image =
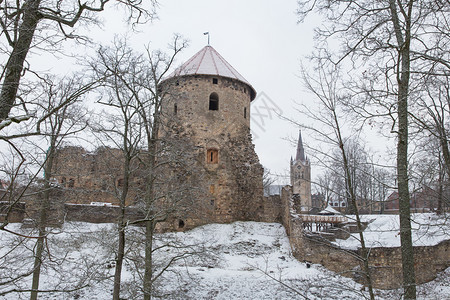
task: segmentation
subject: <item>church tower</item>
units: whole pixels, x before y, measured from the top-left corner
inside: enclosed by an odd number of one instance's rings
[[[161,88],[169,94],[164,99],[161,110],[167,134],[188,140],[194,147],[189,155],[195,158],[194,173],[199,178],[194,184],[194,188],[199,192],[190,210],[179,216],[187,228],[212,222],[227,223],[242,220],[260,220],[263,209],[263,190],[262,183],[263,169],[255,152],[250,131],[250,102],[255,99],[256,91],[248,81],[238,72],[212,47],[207,45],[161,82]]]
[[[293,196],[299,200],[301,211],[308,212],[312,208],[311,195],[311,168],[310,163],[308,159],[305,155],[302,139],[301,130],[299,134],[297,149],[295,160],[291,158],[290,169],[290,176],[291,184],[293,191]]]

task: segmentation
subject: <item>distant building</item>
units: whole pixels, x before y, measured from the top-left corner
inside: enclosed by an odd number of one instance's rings
[[[296,157],[294,161],[291,157],[290,168],[290,177],[293,195],[294,199],[299,202],[300,210],[303,212],[308,212],[312,209],[311,192],[311,166],[309,161],[305,154],[302,138],[301,132],[300,130],[299,135]]]
[[[410,204],[411,212],[416,213],[428,212],[435,211],[438,209],[439,192],[432,188],[427,186],[423,186],[423,187],[416,191],[410,195]],[[384,213],[391,214],[395,214],[399,212],[399,195],[397,191],[393,191],[386,199],[383,204],[384,206]],[[445,197],[445,195],[442,196]]]

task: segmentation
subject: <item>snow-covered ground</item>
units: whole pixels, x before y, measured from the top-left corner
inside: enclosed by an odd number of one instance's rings
[[[349,279],[329,271],[318,265],[308,265],[292,257],[288,240],[284,229],[281,225],[274,223],[238,222],[225,225],[213,224],[200,227],[184,233],[172,233],[157,235],[155,245],[158,249],[155,253],[155,272],[161,270],[169,259],[178,258],[154,283],[154,288],[161,299],[364,299],[367,295],[360,285]],[[40,294],[39,299],[83,299],[96,300],[111,299],[116,235],[114,224],[96,224],[67,222],[61,230],[56,230],[49,239],[50,256],[46,256],[41,283],[42,289],[80,289],[70,292],[50,292]],[[0,283],[15,275],[32,267],[32,253],[34,241],[18,237],[4,232],[0,232]],[[142,271],[142,228],[129,228],[128,235],[127,259],[123,272],[122,295],[124,299],[142,299],[139,288]],[[440,274],[437,280],[419,287],[419,299],[447,299],[450,292],[450,268]],[[27,276],[10,284],[0,286],[0,293],[12,288],[30,288],[31,277]],[[382,291],[376,290],[377,299],[400,299],[401,290]],[[0,299],[29,299],[28,293],[8,293]],[[27,235],[32,233],[20,229],[18,224],[12,224],[7,228]],[[12,246],[17,246],[12,252]]]
[[[434,246],[442,241],[450,239],[450,219],[431,213],[422,213],[420,214],[413,214],[411,223],[412,229],[413,246]],[[361,221],[370,223],[364,232],[365,243],[369,247],[400,247],[400,228],[398,215],[361,215]],[[358,234],[352,234],[347,240],[336,240],[336,244],[344,248],[351,249],[357,249],[360,245]],[[351,215],[348,219],[352,219]]]

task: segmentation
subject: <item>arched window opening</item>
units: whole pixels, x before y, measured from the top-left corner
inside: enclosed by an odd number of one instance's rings
[[[219,108],[219,98],[217,94],[218,93],[212,93],[209,98],[209,110],[218,110]]]
[[[208,149],[207,152],[207,162],[213,164],[217,164],[218,162],[218,150],[216,149]]]
[[[184,221],[180,219],[178,223],[178,228],[184,228],[185,224],[185,222]]]

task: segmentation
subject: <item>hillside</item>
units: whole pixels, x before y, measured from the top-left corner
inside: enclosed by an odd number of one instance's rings
[[[361,286],[349,279],[329,271],[318,265],[310,265],[296,260],[291,255],[288,240],[284,229],[281,225],[273,223],[237,222],[225,225],[213,224],[200,227],[185,233],[173,233],[158,235],[155,247],[160,246],[155,263],[159,271],[162,267],[160,263],[175,257],[179,258],[154,284],[161,299],[358,299],[363,299],[366,295]],[[71,292],[50,292],[41,294],[39,299],[111,299],[114,251],[115,224],[73,223],[65,223],[62,229],[49,237],[50,258],[46,262],[47,267],[43,271],[42,288],[53,289],[66,289],[76,287],[81,289]],[[1,274],[2,279],[29,267],[32,261],[31,252],[33,244],[28,240],[20,239],[4,232],[0,232],[2,265]],[[123,299],[139,299],[139,274],[136,269],[141,267],[139,260],[142,250],[142,233],[140,228],[129,228],[128,259],[123,275]],[[419,287],[419,299],[445,299],[450,293],[450,268],[437,278],[439,279]],[[0,293],[10,288],[29,287],[30,278],[27,277],[12,284],[0,286]],[[399,299],[401,291],[382,291],[376,290],[378,299]],[[10,293],[0,299],[25,299],[29,297],[26,293]],[[7,252],[7,246],[14,242],[18,246],[13,255]],[[8,229],[20,231],[19,224],[12,224]],[[8,260],[13,266],[7,274]]]

